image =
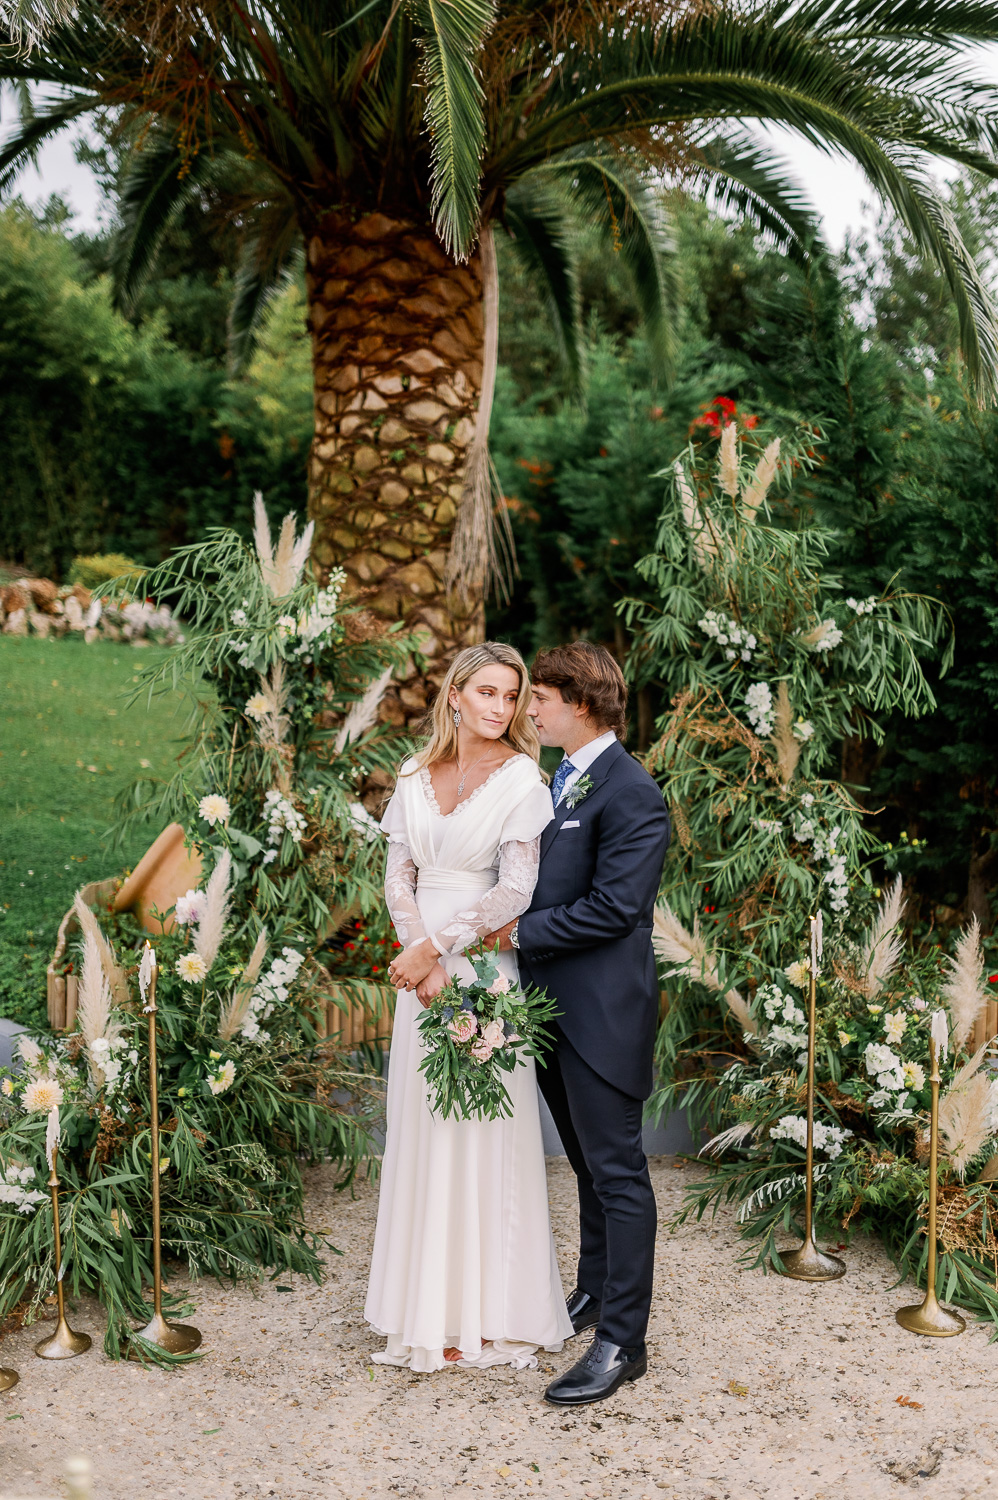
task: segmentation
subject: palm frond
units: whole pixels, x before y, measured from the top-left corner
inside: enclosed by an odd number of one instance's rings
[[[493,0],[411,0],[411,8],[420,27],[427,93],[426,118],[433,146],[431,208],[442,242],[455,259],[466,259],[478,228],[479,206],[478,192],[485,135],[484,94],[479,73],[481,49],[496,17]]]
[[[513,185],[505,198],[504,217],[512,247],[523,268],[533,280],[549,314],[558,350],[573,390],[578,392],[583,384],[584,352],[581,323],[581,306],[576,249],[577,227],[568,213],[563,198],[533,172]]]
[[[209,153],[196,157],[193,164],[186,161],[179,147],[176,133],[167,127],[150,132],[141,146],[131,151],[118,202],[122,227],[116,237],[112,262],[117,300],[124,310],[130,310],[151,270],[165,233],[213,166]]]

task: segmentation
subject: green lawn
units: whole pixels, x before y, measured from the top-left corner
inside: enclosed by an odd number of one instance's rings
[[[166,696],[125,709],[125,697],[140,669],[159,651],[109,643],[0,636],[0,1014],[31,1023],[45,1016],[45,970],[60,922],[78,886],[132,866],[160,829],[143,830],[122,850],[113,851],[105,835],[113,819],[113,800],[143,769],[165,775],[171,770],[185,718],[177,698]]]

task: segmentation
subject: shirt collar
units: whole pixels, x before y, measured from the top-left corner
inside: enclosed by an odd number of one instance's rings
[[[570,758],[573,765],[580,774],[588,771],[593,764],[618,738],[613,730],[609,730],[583,746],[572,754]]]

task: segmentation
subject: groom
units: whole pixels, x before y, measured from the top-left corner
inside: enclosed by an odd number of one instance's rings
[[[601,1400],[646,1372],[645,1337],[652,1295],[656,1208],[642,1144],[643,1102],[651,1092],[653,1048],[660,992],[651,940],[654,907],[671,830],[659,787],[623,747],[627,690],[620,668],[607,650],[583,641],[539,653],[534,665],[532,714],[542,745],[561,747],[566,753],[550,784],[556,816],[542,834],[538,880],[529,911],[499,934],[501,947],[517,949],[522,982],[545,989],[561,1003],[553,1048],[537,1077],[579,1184],[581,1249],[576,1288],[567,1302],[575,1333],[596,1330],[586,1355],[547,1388],[546,1399],[555,1405],[579,1405]]]

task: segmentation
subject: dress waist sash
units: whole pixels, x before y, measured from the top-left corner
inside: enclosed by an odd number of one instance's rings
[[[450,869],[438,867],[422,867],[418,869],[417,882],[417,889],[439,889],[484,894],[495,886],[498,876],[495,870],[478,871],[463,869]]]

